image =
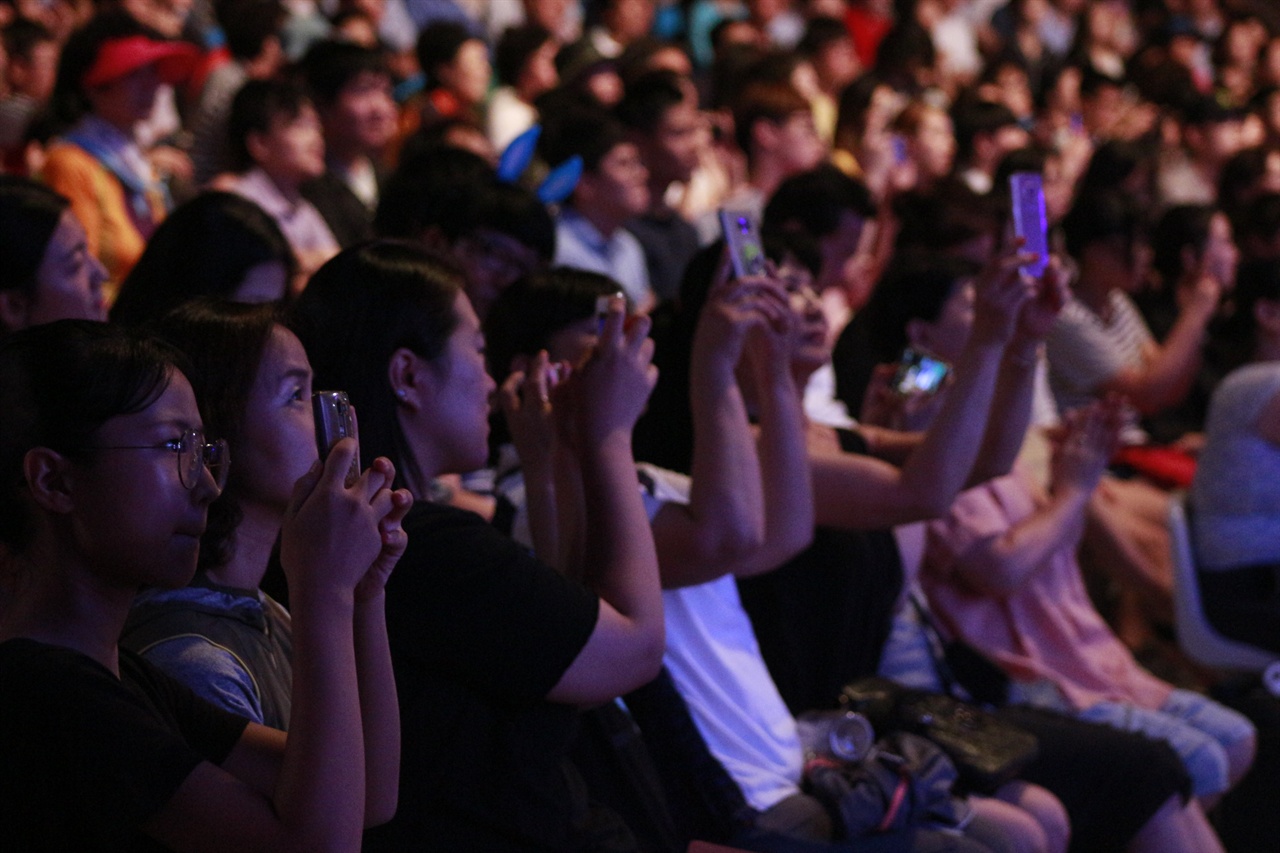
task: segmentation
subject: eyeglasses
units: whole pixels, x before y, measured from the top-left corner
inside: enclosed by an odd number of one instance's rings
[[[202,467],[209,471],[220,492],[226,485],[230,462],[228,445],[223,438],[212,442],[206,442],[201,431],[190,428],[180,437],[156,445],[95,447],[96,450],[163,450],[177,454],[180,483],[189,490],[194,489],[200,478]]]

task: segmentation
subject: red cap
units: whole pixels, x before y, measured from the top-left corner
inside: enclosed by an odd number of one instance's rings
[[[107,40],[100,46],[94,63],[81,79],[84,87],[95,87],[109,84],[148,65],[154,65],[162,82],[172,84],[180,82],[190,73],[199,57],[199,51],[195,46],[182,42],[156,41],[144,35],[135,35]]]

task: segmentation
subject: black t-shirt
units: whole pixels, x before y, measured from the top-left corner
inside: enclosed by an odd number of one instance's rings
[[[243,733],[248,721],[214,707],[131,652],[119,651],[120,678],[79,652],[26,639],[13,639],[0,644],[0,847],[24,851],[144,851],[165,849],[139,832],[140,825],[159,810],[200,762],[222,763]]]
[[[582,844],[580,821],[586,819],[585,796],[565,761],[577,714],[575,707],[546,701],[545,697],[584,647],[596,625],[599,603],[594,593],[555,572],[471,512],[419,502],[403,522],[410,543],[387,587],[387,621],[401,710],[403,744],[399,809],[392,823],[366,833],[366,850],[573,850]]]

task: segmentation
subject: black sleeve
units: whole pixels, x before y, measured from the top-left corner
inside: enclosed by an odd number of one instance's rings
[[[205,713],[174,684],[170,690],[144,671],[141,680],[132,678],[138,661],[122,652],[120,679],[88,658],[68,650],[29,643],[18,660],[9,655],[0,667],[0,714],[4,789],[0,794],[6,809],[26,811],[16,834],[22,838],[24,826],[43,836],[63,837],[70,849],[138,849],[140,825],[163,807],[200,761],[223,758],[247,723],[219,712]],[[51,849],[47,839],[32,849]]]
[[[410,544],[388,585],[387,616],[393,651],[484,694],[516,702],[539,700],[556,684],[591,636],[598,618],[599,600],[594,593],[550,568],[472,513],[422,504],[404,521]]]

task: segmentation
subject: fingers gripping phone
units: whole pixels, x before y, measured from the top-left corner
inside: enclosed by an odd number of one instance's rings
[[[940,389],[950,370],[950,365],[946,362],[909,347],[904,350],[892,383],[892,387],[896,393],[903,395],[914,394],[934,394]]]
[[[766,265],[766,258],[757,220],[754,214],[747,211],[722,208],[718,211],[722,232],[727,245],[736,279],[764,274]]]
[[[312,394],[312,404],[318,451],[322,461],[326,459],[333,446],[342,438],[350,437],[358,440],[357,427],[353,410],[346,392],[340,391],[317,391]],[[357,450],[345,482],[350,485],[358,479],[361,471],[358,445]]]
[[[1039,256],[1035,262],[1022,267],[1023,271],[1037,278],[1042,275],[1048,262],[1049,253],[1043,184],[1041,174],[1034,172],[1016,172],[1009,176],[1012,201],[1012,212],[1015,235],[1024,240],[1022,251],[1035,253]]]

